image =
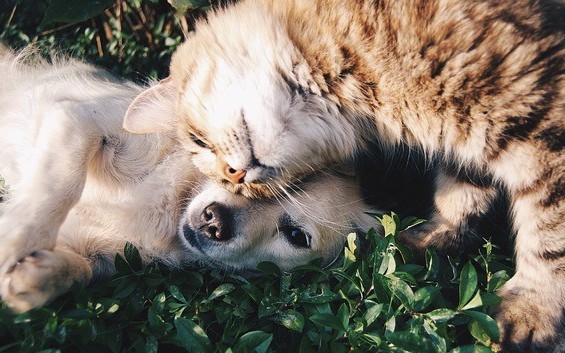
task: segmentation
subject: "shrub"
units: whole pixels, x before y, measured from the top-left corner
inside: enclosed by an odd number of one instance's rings
[[[494,292],[508,279],[508,259],[495,254],[493,245],[487,241],[477,255],[466,258],[441,257],[432,249],[427,250],[423,264],[414,264],[411,253],[394,239],[397,232],[413,224],[413,220],[400,221],[395,214],[381,216],[387,236],[381,237],[371,230],[366,236],[368,247],[362,257],[357,249],[356,234],[349,234],[339,265],[323,269],[315,263],[297,268],[288,273],[282,272],[272,263],[260,263],[261,276],[248,278],[214,269],[189,269],[184,272],[171,272],[155,264],[142,268],[138,251],[130,245],[126,246],[125,257],[116,255],[117,273],[110,281],[96,284],[88,288],[73,288],[72,292],[46,307],[14,316],[4,306],[0,310],[0,351],[27,352],[177,352],[353,352],[377,351],[388,352],[490,352],[499,333],[496,324],[486,310],[499,302]]]

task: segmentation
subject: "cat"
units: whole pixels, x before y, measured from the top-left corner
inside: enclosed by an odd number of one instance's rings
[[[402,239],[417,248],[433,245],[447,252],[457,247],[469,220],[481,218],[500,188],[509,194],[516,237],[516,273],[499,292],[502,299],[497,315],[503,348],[512,351],[536,351],[550,348],[565,328],[565,65],[565,12],[562,2],[547,0],[496,1],[492,0],[358,0],[354,1],[322,0],[245,0],[212,12],[205,21],[200,21],[184,44],[178,48],[171,62],[171,80],[140,95],[123,124],[126,129],[139,133],[177,129],[199,170],[233,191],[251,197],[269,197],[323,166],[346,164],[376,141],[392,151],[399,146],[418,147],[428,158],[442,159],[446,166],[437,172],[434,212],[429,222],[402,235]],[[174,112],[157,120],[135,108],[156,100]],[[472,174],[478,183],[468,182],[467,174]]]

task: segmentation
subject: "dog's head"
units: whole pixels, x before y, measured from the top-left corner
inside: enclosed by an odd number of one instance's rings
[[[339,255],[348,233],[358,231],[365,231],[376,225],[376,221],[365,213],[371,209],[362,200],[355,182],[352,178],[326,174],[314,176],[292,191],[283,191],[273,199],[251,199],[232,193],[215,183],[208,183],[192,200],[180,220],[179,231],[185,245],[205,263],[213,263],[231,269],[254,269],[261,261],[271,261],[284,270],[305,264],[320,257],[324,264],[329,264]]]

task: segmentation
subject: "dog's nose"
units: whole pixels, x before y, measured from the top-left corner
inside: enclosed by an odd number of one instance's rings
[[[243,169],[237,170],[233,168],[228,164],[226,163],[224,167],[224,173],[225,175],[228,179],[230,181],[234,184],[239,184],[244,183],[244,178],[246,174],[246,170]]]
[[[204,209],[201,215],[199,228],[205,236],[212,240],[222,241],[229,240],[232,236],[232,213],[228,207],[219,203],[214,202]]]

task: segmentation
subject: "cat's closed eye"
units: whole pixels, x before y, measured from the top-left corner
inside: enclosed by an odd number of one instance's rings
[[[193,133],[189,133],[190,138],[194,143],[200,147],[210,149],[211,147],[204,141]]]

